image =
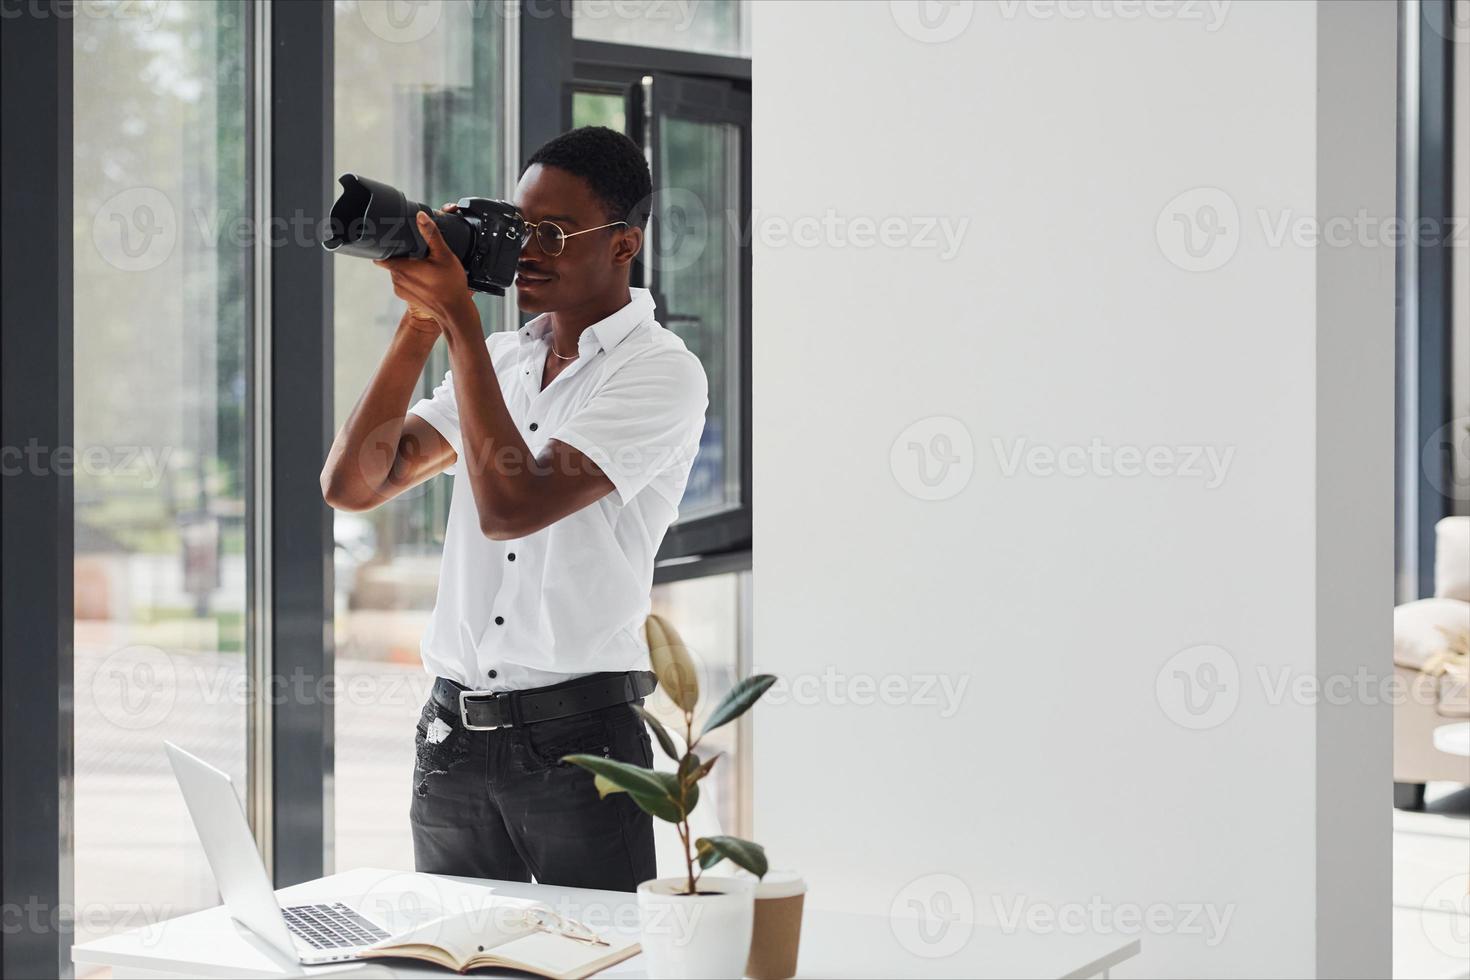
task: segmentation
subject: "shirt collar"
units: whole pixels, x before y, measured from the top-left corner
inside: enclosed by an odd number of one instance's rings
[[[611,315],[593,324],[582,333],[579,342],[579,352],[584,354],[615,348],[638,325],[654,315],[655,304],[649,289],[630,288],[630,302]],[[519,339],[522,344],[538,341],[546,337],[551,329],[551,314],[541,314],[524,325],[519,332]]]

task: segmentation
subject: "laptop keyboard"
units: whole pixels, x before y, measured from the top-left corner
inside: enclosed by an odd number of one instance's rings
[[[331,949],[369,945],[387,938],[388,934],[342,903],[290,906],[282,910],[290,933],[314,949]]]

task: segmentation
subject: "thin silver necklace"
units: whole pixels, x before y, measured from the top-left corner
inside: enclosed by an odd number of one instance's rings
[[[571,356],[565,356],[560,354],[556,349],[554,335],[548,335],[549,345],[552,353],[558,358],[565,361],[576,360],[579,354],[575,354]]]

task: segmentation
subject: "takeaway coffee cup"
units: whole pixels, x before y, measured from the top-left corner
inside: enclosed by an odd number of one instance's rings
[[[761,880],[755,891],[754,920],[750,953],[744,975],[753,980],[788,980],[796,975],[801,925],[806,884],[800,876],[790,872],[771,871]]]

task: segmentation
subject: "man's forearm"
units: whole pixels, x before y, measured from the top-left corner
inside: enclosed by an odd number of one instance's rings
[[[372,506],[384,499],[383,488],[391,476],[397,456],[404,418],[438,334],[413,325],[411,314],[406,311],[373,377],[334,440],[320,479],[325,499],[334,506],[349,507]]]
[[[486,344],[479,317],[472,302],[457,306],[444,325],[459,412],[465,469],[469,477],[482,527],[488,533],[514,520],[534,476],[534,460],[506,405]]]

